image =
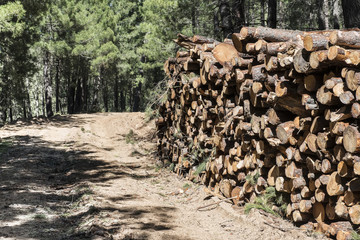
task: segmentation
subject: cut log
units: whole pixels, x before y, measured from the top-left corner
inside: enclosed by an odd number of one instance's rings
[[[329,182],[327,185],[327,193],[331,196],[335,196],[340,195],[344,193],[344,187],[341,183],[341,178],[338,174],[337,172],[333,172],[330,176]]]
[[[328,196],[324,190],[320,189],[316,189],[315,192],[315,198],[317,202],[327,202],[328,198],[326,197]]]
[[[329,48],[328,57],[328,59],[334,62],[344,63],[346,64],[350,64],[352,63],[350,59],[350,57],[351,51],[345,49],[338,46],[333,46]]]
[[[346,91],[342,93],[341,93],[339,97],[339,98],[341,102],[342,103],[346,105],[350,104],[354,101],[355,97],[351,91]]]
[[[360,179],[358,178],[354,178],[349,182],[347,183],[348,187],[349,190],[353,192],[360,192]]]
[[[312,69],[317,69],[321,66],[327,64],[329,64],[328,54],[328,50],[323,50],[319,51],[313,52],[310,54],[309,60],[309,63]]]
[[[331,43],[331,44],[336,45],[344,46],[354,48],[360,48],[360,33],[356,31],[335,31],[331,33],[329,38]]]
[[[312,74],[305,76],[304,81],[304,83],[305,89],[311,92],[317,91],[317,90],[322,84],[323,75],[321,74],[316,74],[318,75]]]
[[[289,181],[287,180],[283,177],[279,176],[278,178],[277,176],[275,183],[275,187],[278,192],[285,192],[290,193],[290,190]]]
[[[313,34],[309,35],[306,35],[303,40],[304,46],[305,49],[310,52],[320,50],[327,49],[329,46],[329,40],[328,36],[321,34]]]
[[[339,232],[340,231],[352,231],[353,228],[350,222],[348,221],[339,221],[330,224],[330,231],[332,236],[336,236]]]
[[[310,213],[310,212],[312,209],[313,205],[311,200],[301,200],[299,206],[299,208],[300,212],[305,213]]]
[[[345,130],[343,134],[344,138],[343,141],[343,143],[345,150],[352,153],[360,151],[360,134],[357,128],[352,126],[348,126]]]
[[[355,205],[351,207],[350,206],[349,212],[350,218],[352,223],[355,224],[360,224],[360,205]]]
[[[343,196],[342,196],[340,197],[339,197],[336,203],[335,208],[335,212],[337,216],[338,217],[342,219],[347,219],[345,220],[349,219],[349,213],[348,208],[343,201]]]
[[[293,121],[290,121],[283,123],[279,125],[278,126],[276,129],[277,138],[281,141],[282,144],[284,144],[288,143],[289,139],[292,135],[293,131],[295,130],[295,126]]]
[[[262,39],[266,41],[273,42],[286,42],[291,40],[294,41],[300,40],[299,34],[300,36],[304,33],[300,31],[287,30],[283,29],[275,29],[264,27],[243,27],[240,32],[240,35],[242,40],[249,39]]]
[[[317,146],[323,151],[327,151],[327,150],[332,148],[335,144],[335,140],[334,137],[331,136],[329,132],[319,132],[317,135]]]
[[[346,191],[344,195],[344,203],[348,206],[350,207],[354,205],[359,202],[360,198],[360,194],[359,193],[355,193],[351,191]]]
[[[294,48],[295,48],[295,44],[291,42],[270,42],[266,44],[266,53],[269,55],[273,56],[277,56],[279,52],[280,53],[286,53],[289,49]]]
[[[325,209],[322,203],[318,202],[316,202],[313,206],[312,211],[314,218],[317,222],[324,222],[325,218]]]
[[[234,205],[238,205],[239,201],[243,199],[244,199],[244,194],[242,188],[242,187],[237,186],[233,188],[231,194],[232,200],[234,203]]]
[[[331,132],[336,135],[343,135],[343,133],[345,130],[349,125],[349,123],[343,122],[337,122],[334,124],[333,125],[331,129]]]
[[[302,169],[297,167],[295,163],[295,162],[292,161],[289,165],[286,166],[285,171],[285,176],[291,179],[292,179],[296,178],[301,177],[303,176],[303,172]]]
[[[325,208],[327,218],[330,220],[335,220],[337,216],[336,215],[335,210],[336,202],[335,202],[330,199],[330,200],[326,205],[326,210]]]
[[[233,33],[232,36],[232,41],[234,45],[234,46],[238,52],[244,52],[244,44],[242,40],[243,40],[241,36],[240,37],[240,33]]]
[[[290,183],[291,191],[293,191],[297,189],[302,189],[305,185],[306,187],[306,182],[305,178],[301,176],[302,177],[295,178],[290,180]]]
[[[359,118],[360,114],[360,104],[358,102],[356,102],[354,103],[353,104],[351,109],[351,113],[352,117],[356,119]]]
[[[326,85],[324,85],[319,88],[316,95],[318,101],[322,104],[327,105],[335,105],[339,103],[339,99],[338,98],[334,96],[335,95],[324,86]]]
[[[278,166],[274,165],[276,166],[274,166],[269,170],[268,175],[267,181],[270,187],[271,186],[275,186],[276,182],[276,180],[280,175],[280,174]]]
[[[214,50],[212,51],[213,55],[218,62],[222,65],[226,64],[224,63],[227,62],[231,62],[233,58],[234,58],[238,57],[238,53],[235,47],[232,45],[224,43],[220,43],[220,44],[216,46]]]
[[[304,49],[301,49],[297,51],[294,56],[294,60],[293,62],[295,70],[299,73],[307,73],[311,70],[310,63],[310,53],[308,52]]]
[[[337,167],[337,171],[340,176],[344,178],[345,177],[351,177],[353,176],[352,171],[352,169],[348,167],[346,163],[344,162],[346,161],[342,161],[338,163]]]
[[[360,72],[353,70],[348,70],[346,74],[345,80],[346,78],[346,84],[349,89],[353,91],[355,91],[360,85]]]
[[[305,185],[301,191],[301,197],[304,198],[310,198],[312,196],[313,192],[311,192],[309,188],[306,186]]]
[[[336,239],[337,240],[353,240],[353,237],[352,232],[354,232],[349,230],[343,231],[345,230],[340,230],[337,232]]]

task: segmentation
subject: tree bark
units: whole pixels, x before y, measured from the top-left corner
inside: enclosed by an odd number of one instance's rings
[[[213,16],[213,20],[214,32],[214,36],[219,36],[220,30],[219,22],[218,11],[214,11]]]
[[[82,77],[81,79],[78,73],[77,84],[76,90],[75,103],[75,112],[77,113],[81,112],[82,108],[82,95],[83,91],[82,84]]]
[[[230,9],[229,5],[228,0],[221,0],[219,6],[219,11],[221,19],[221,26],[223,34],[223,37],[224,39],[230,36],[233,32],[233,27],[231,19]]]
[[[119,77],[117,73],[114,80],[114,107],[116,112],[120,111],[119,110]]]
[[[82,100],[82,111],[88,112],[88,103],[89,93],[88,80],[89,74],[87,68],[83,68],[82,79],[82,87],[83,91]]]
[[[268,0],[268,15],[267,26],[272,28],[276,28],[277,24],[277,0]]]
[[[328,0],[319,0],[318,2],[317,0],[318,7],[317,5],[318,11],[318,29],[321,30],[329,29],[329,4]]]
[[[265,26],[265,0],[261,0],[261,26]]]
[[[140,82],[137,87],[134,88],[133,93],[134,97],[133,95],[133,112],[138,112],[140,109],[140,101],[141,89],[142,85],[141,82]]]
[[[120,102],[121,112],[124,112],[126,109],[126,97],[124,93],[124,89],[121,89],[120,94]]]
[[[340,0],[335,0],[333,3],[333,13],[332,11],[333,19],[333,28],[336,29],[340,29],[341,23],[342,22],[341,19],[341,13]]]
[[[57,59],[56,69],[55,80],[55,86],[56,108],[56,112],[60,112],[60,95],[59,97],[60,91],[60,80],[59,76],[60,66],[60,61],[61,60]]]
[[[237,1],[233,1],[233,9],[235,17],[234,30],[234,32],[240,32],[240,29],[244,26],[246,21],[245,8],[245,0],[235,0]]]
[[[68,85],[67,102],[68,106],[67,106],[69,115],[74,113],[74,103],[76,88],[76,82],[75,84],[74,79],[75,77],[70,75],[68,78]]]
[[[191,13],[192,26],[192,30],[193,34],[196,34],[198,27],[199,23],[198,18],[198,8],[197,3],[199,2],[195,1],[194,1],[192,6]]]
[[[47,52],[45,53],[44,62],[43,74],[44,80],[45,96],[46,112],[46,116],[49,117],[53,116],[52,103],[52,86],[50,72],[50,66],[49,53]]]
[[[360,0],[342,0],[342,6],[344,18],[344,23],[346,28],[351,28],[360,27]]]

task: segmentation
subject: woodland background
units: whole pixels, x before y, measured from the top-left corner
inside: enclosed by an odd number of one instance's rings
[[[88,112],[129,111],[143,111],[155,106],[165,86],[164,75],[162,68],[164,62],[169,56],[173,56],[178,49],[172,40],[176,38],[177,32],[189,35],[197,34],[212,37],[219,40],[230,37],[232,32],[239,32],[242,26],[256,26],[260,25],[279,28],[309,30],[348,28],[360,26],[360,0],[212,0],[80,0],[34,0],[12,1],[0,0],[0,113],[2,121],[13,121],[19,118],[28,118],[41,116],[50,117],[57,114]]]

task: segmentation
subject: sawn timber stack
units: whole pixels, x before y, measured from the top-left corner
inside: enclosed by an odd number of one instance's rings
[[[349,239],[353,228],[360,224],[360,132],[358,122],[360,115],[360,29],[308,32],[259,27],[243,27],[240,33],[235,33],[223,42],[200,36],[189,37],[179,34],[176,43],[185,49],[166,61],[164,68],[169,78],[167,100],[158,108],[161,116],[157,119],[158,137],[158,152],[162,159],[172,165],[177,173],[193,179],[197,178],[214,191],[228,197],[236,197],[235,204],[246,200],[251,200],[272,186],[289,201],[285,215],[294,222],[314,227],[328,235],[341,239]]]

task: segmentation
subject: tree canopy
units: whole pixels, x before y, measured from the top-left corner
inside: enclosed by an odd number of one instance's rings
[[[243,25],[254,26],[261,25],[282,28],[305,30],[335,28],[344,27],[340,0],[294,0],[216,0],[212,1],[168,0],[53,0],[37,1],[29,0],[17,1],[5,0],[0,2],[0,112],[4,121],[12,121],[18,118],[28,118],[34,116],[51,116],[57,113],[71,113],[105,111],[143,111],[153,95],[154,87],[165,78],[161,67],[167,57],[172,55],[179,49],[172,40],[176,38],[177,33],[206,35],[220,40],[230,36],[234,32],[239,32]],[[350,7],[343,4],[345,11]]]

